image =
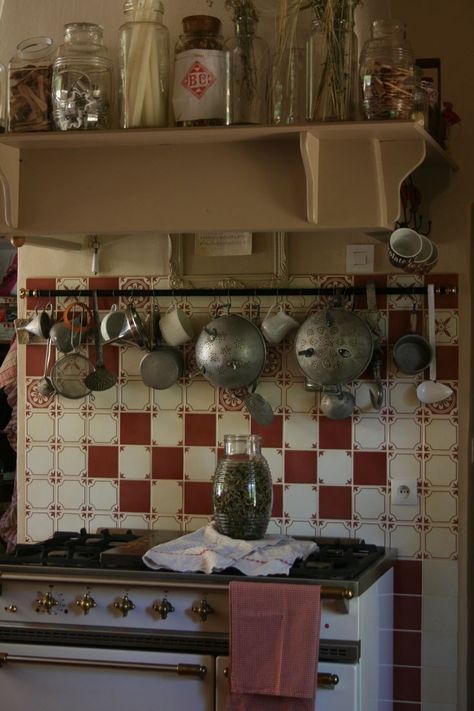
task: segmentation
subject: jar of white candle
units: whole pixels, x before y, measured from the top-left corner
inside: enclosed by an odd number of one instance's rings
[[[112,64],[108,50],[103,43],[103,28],[98,24],[86,22],[67,23],[64,28],[64,41],[53,64],[52,91],[53,116],[55,128],[63,131],[80,129],[84,130],[107,129],[111,127],[113,110],[113,91]]]
[[[169,33],[162,21],[164,9],[161,0],[125,0],[124,5],[125,22],[119,30],[121,80],[120,85],[120,124],[122,128],[143,127],[165,127],[168,122],[169,60]]]

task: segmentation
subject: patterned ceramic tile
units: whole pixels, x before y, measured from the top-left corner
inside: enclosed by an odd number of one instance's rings
[[[140,363],[143,357],[143,351],[131,345],[130,346],[120,347],[121,357],[121,375],[126,378],[131,377],[140,377]]]
[[[289,449],[304,450],[311,450],[316,448],[318,436],[318,426],[315,418],[302,413],[285,415],[283,425],[283,435],[285,447]]]
[[[33,474],[36,476],[45,476],[51,473],[54,469],[55,464],[54,457],[54,452],[45,446],[32,446],[27,449],[25,457],[27,473]]]
[[[456,311],[446,311],[436,310],[435,328],[436,336],[436,342],[440,344],[458,344],[459,334],[459,318]]]
[[[275,448],[262,448],[262,454],[266,459],[271,471],[272,479],[274,483],[283,482],[284,472],[284,462],[282,450]]]
[[[399,415],[414,415],[421,407],[420,402],[416,396],[416,388],[412,382],[394,382],[388,391],[388,397],[389,405],[394,412]]]
[[[103,413],[97,412],[90,418],[88,427],[89,427],[88,435],[91,442],[99,444],[114,444],[118,443],[118,436],[119,432],[117,416],[107,413]]]
[[[184,420],[183,415],[173,411],[160,411],[152,416],[152,440],[153,444],[163,446],[182,446],[184,438]]]
[[[82,417],[80,413],[65,413],[57,419],[58,437],[58,441],[65,443],[76,443],[85,441],[87,425],[86,420]]]
[[[425,440],[426,444],[431,450],[439,452],[452,452],[456,450],[458,442],[457,428],[455,423],[445,418],[434,418],[425,426]]]
[[[386,445],[386,428],[385,423],[374,417],[360,417],[354,417],[353,431],[354,429],[353,442],[354,448],[361,449],[384,449]]]
[[[113,511],[118,505],[118,485],[112,481],[96,480],[89,484],[88,496],[90,505],[94,507],[95,510],[106,511]]]
[[[421,533],[412,526],[410,525],[398,525],[389,531],[389,546],[398,549],[398,556],[403,557],[415,557],[421,554],[421,547],[422,543],[421,538]]]
[[[352,483],[352,469],[353,463],[352,454],[344,450],[328,450],[319,452],[317,461],[318,481],[323,484],[332,486],[337,485],[345,486]]]
[[[364,487],[358,487],[354,492],[354,517],[367,520],[377,519],[385,513],[386,503],[386,493],[383,489]]]
[[[397,453],[390,457],[388,461],[388,466],[389,478],[394,479],[398,478],[405,479],[411,479],[416,480],[421,478],[422,468],[422,458],[414,454],[405,454]]]
[[[215,411],[216,405],[216,388],[204,380],[191,382],[186,389],[186,411],[195,412],[208,412]]]
[[[413,419],[398,417],[389,425],[389,439],[392,446],[397,450],[415,450],[422,443],[422,428],[420,424]]]
[[[211,481],[215,471],[216,465],[216,452],[215,448],[203,447],[185,447],[184,452],[184,475],[186,480]]]
[[[143,479],[151,476],[151,447],[145,447],[138,445],[126,445],[120,447],[119,460],[119,471],[120,477],[128,480],[135,479]]]
[[[181,411],[183,408],[184,394],[186,390],[181,383],[177,383],[165,390],[153,390],[152,399],[152,403],[155,408],[161,410],[168,410]]]
[[[86,504],[86,499],[87,491],[85,486],[79,481],[65,480],[57,487],[57,502],[62,508],[72,510],[80,508]]]
[[[28,483],[26,489],[26,498],[27,504],[39,509],[46,509],[53,505],[55,500],[54,493],[54,486],[46,479],[42,479],[34,477],[36,478]]]
[[[224,446],[224,436],[229,434],[244,435],[248,435],[250,431],[250,418],[243,412],[223,412],[218,415],[217,422],[217,440],[219,448]]]
[[[54,521],[49,517],[47,513],[38,511],[35,511],[28,515],[25,524],[25,533],[27,542],[32,542],[44,540],[52,536],[54,531]],[[40,508],[35,503],[35,508]]]
[[[450,492],[432,490],[425,498],[425,513],[433,523],[456,523],[458,514],[457,505],[457,498]]]
[[[457,552],[457,534],[456,527],[433,526],[426,532],[425,539],[425,543],[426,553],[431,557],[445,559],[450,558],[455,559]]]
[[[31,442],[44,443],[48,442],[54,438],[55,430],[55,421],[48,412],[35,412],[26,419],[26,432],[27,442]]]
[[[150,409],[151,403],[151,396],[152,392],[150,388],[144,384],[142,380],[134,380],[128,379],[123,385],[121,391],[121,406],[123,410],[132,411],[144,411]]]
[[[283,509],[286,515],[293,519],[308,520],[316,516],[317,510],[317,499],[316,486],[312,486],[304,484],[293,484],[285,486],[283,494]]]
[[[171,481],[161,480],[153,482],[151,492],[151,501],[152,511],[161,514],[175,514],[182,511],[183,507],[183,487],[182,483]]]
[[[286,389],[286,406],[294,413],[311,413],[314,409],[316,405],[316,397],[314,392],[306,391],[301,383],[292,382]]]
[[[184,452],[182,447],[152,447],[152,479],[166,479],[181,480],[183,477],[183,454]]]
[[[87,455],[84,448],[71,446],[64,446],[57,452],[57,468],[59,473],[66,477],[71,476],[85,476],[87,471]]]

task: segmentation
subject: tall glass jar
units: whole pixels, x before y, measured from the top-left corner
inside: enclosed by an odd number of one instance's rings
[[[169,54],[169,31],[163,23],[163,3],[159,0],[125,0],[124,6],[125,22],[119,29],[120,55],[120,124],[122,128],[143,127],[163,127],[168,125],[169,75],[170,71]]]
[[[176,126],[186,126],[224,125],[226,120],[225,77],[223,42],[220,32],[222,23],[216,17],[204,15],[196,15],[183,18],[183,33],[179,38],[175,48],[175,71],[172,101]]]
[[[270,520],[272,507],[272,482],[269,465],[261,453],[261,437],[257,435],[224,435],[224,455],[218,462],[213,481],[213,504],[215,527],[221,533],[235,539],[253,540],[262,538],[265,534]]]
[[[51,91],[52,67],[54,51],[53,40],[49,37],[38,36],[26,39],[17,45],[17,52],[10,61],[8,67],[8,130],[12,132],[47,131],[52,130],[52,114]]]
[[[263,124],[269,122],[269,106],[270,51],[267,43],[255,33],[256,19],[247,13],[243,13],[234,20],[235,34],[225,42],[226,76],[226,124]]]
[[[103,44],[103,28],[95,23],[81,22],[79,23],[69,23],[64,26],[64,43],[59,47],[58,54],[53,65],[53,112],[55,128],[63,131],[79,129],[83,130],[106,129],[111,127],[113,108],[113,90],[112,65],[107,48]]]
[[[360,73],[362,108],[364,118],[371,120],[396,119],[410,120],[413,115],[415,84],[415,65],[412,51],[406,35],[404,22],[396,19],[378,19],[373,21],[371,38],[364,45],[360,59]]]
[[[353,7],[353,0],[336,0],[331,6],[332,10],[328,13],[328,4],[321,2],[313,4],[312,30],[306,44],[306,78],[307,82],[306,99],[306,117],[308,121],[334,121],[349,120],[354,117],[354,70],[358,69],[354,62],[354,56],[357,52],[357,40],[354,32]]]

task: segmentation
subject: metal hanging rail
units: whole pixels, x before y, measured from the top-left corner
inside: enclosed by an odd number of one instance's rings
[[[308,287],[300,288],[286,287],[244,288],[187,288],[165,289],[96,289],[19,289],[19,298],[87,297],[92,296],[96,293],[98,297],[127,297],[132,298],[155,297],[216,296],[240,296],[244,295],[261,296],[314,296],[325,295],[342,296],[363,295],[367,292],[365,287],[340,287]],[[427,294],[427,287],[379,287],[375,288],[376,294],[391,294],[422,295]],[[457,286],[435,286],[435,293],[439,295],[452,295],[457,294]]]

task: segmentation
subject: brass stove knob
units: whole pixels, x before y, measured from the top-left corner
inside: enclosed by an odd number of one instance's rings
[[[192,612],[198,615],[202,621],[206,621],[209,614],[213,614],[215,612],[213,607],[208,603],[206,599],[202,599],[199,603],[192,606]]]
[[[96,607],[96,601],[91,597],[90,592],[86,592],[83,596],[76,600],[76,604],[82,611],[86,616],[91,609]]]
[[[59,605],[59,601],[53,596],[51,592],[48,592],[40,595],[36,602],[39,610],[45,611],[49,614],[51,614],[51,610],[56,606]]]
[[[169,614],[175,611],[174,606],[170,603],[166,597],[165,597],[158,603],[153,604],[153,610],[158,613],[163,620],[167,618],[168,614]]]
[[[127,594],[125,594],[117,600],[114,604],[114,608],[120,611],[123,617],[127,617],[129,611],[135,609],[135,605],[129,598]]]

